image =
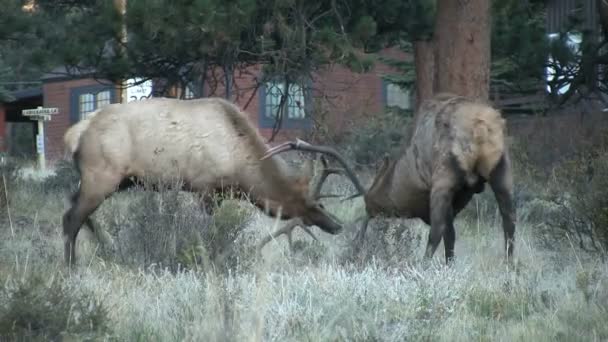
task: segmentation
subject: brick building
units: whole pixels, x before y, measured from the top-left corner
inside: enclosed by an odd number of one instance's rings
[[[290,89],[290,99],[283,119],[281,132],[276,141],[308,135],[314,127],[313,123],[321,121],[325,129],[334,132],[346,130],[358,121],[382,111],[385,106],[410,107],[411,94],[385,81],[381,75],[395,72],[385,64],[377,63],[371,71],[359,74],[339,66],[333,66],[317,74],[305,84],[293,84]],[[21,115],[21,110],[41,106],[59,108],[59,113],[52,116],[51,120],[45,123],[45,152],[49,165],[63,157],[63,135],[68,128],[94,110],[104,105],[121,101],[120,88],[113,84],[92,78],[86,74],[66,76],[65,70],[58,69],[41,77],[42,87],[14,93],[15,101],[0,104],[0,151],[33,155],[36,151],[35,138],[37,132],[36,123]],[[275,121],[274,115],[285,84],[278,79],[256,87],[257,81],[261,75],[261,69],[254,65],[227,82],[206,82],[202,88],[202,97],[215,96],[227,97],[249,114],[263,136],[270,137]],[[396,50],[386,50],[381,54],[397,58],[409,58],[404,54]],[[20,131],[31,138],[16,141],[15,126],[21,126]],[[192,92],[186,92],[185,99],[194,97]],[[179,95],[172,91],[168,96]]]

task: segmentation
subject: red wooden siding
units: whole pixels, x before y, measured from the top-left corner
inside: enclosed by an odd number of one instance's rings
[[[99,85],[98,81],[88,78],[82,78],[84,79],[66,80],[44,83],[43,90],[44,99],[43,101],[44,107],[55,107],[59,109],[59,113],[54,115],[50,121],[45,123],[45,151],[46,157],[51,163],[63,157],[63,135],[70,125],[70,103],[71,89],[84,86]]]
[[[335,134],[349,130],[354,126],[365,123],[369,116],[379,114],[384,105],[382,74],[393,72],[390,67],[378,62],[374,69],[369,72],[360,74],[354,73],[343,67],[335,66],[313,75],[313,99],[317,105],[314,112],[318,113],[323,111],[327,114],[323,123],[327,129]],[[54,115],[51,121],[45,124],[46,135],[45,146],[47,158],[51,164],[63,157],[63,135],[70,125],[71,95],[72,89],[84,86],[98,85],[98,81],[88,78],[48,81],[43,84],[44,107],[59,107],[59,114]],[[261,66],[253,66],[235,74],[229,94],[230,100],[238,104],[240,108],[246,111],[263,136],[269,138],[273,129],[260,127],[260,94],[256,88],[256,81],[261,75]],[[225,77],[220,69],[214,75],[208,75],[203,92],[205,97],[215,96],[226,97]],[[289,129],[283,128],[276,139],[277,142],[296,137],[303,137],[307,132],[300,129]],[[407,55],[397,50],[386,50],[382,54],[400,58],[408,58]],[[120,95],[117,90],[116,101],[120,101]],[[212,88],[209,84],[216,84]]]

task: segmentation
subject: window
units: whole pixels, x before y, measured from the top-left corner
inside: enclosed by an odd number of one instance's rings
[[[195,96],[193,91],[190,85],[188,86],[186,86],[185,89],[184,99],[193,99]]]
[[[193,82],[189,82],[183,86],[177,85],[174,87],[175,91],[175,97],[186,100],[194,99],[202,97],[202,93],[201,89],[198,85],[198,83]]]
[[[561,95],[568,91],[570,83],[573,79],[574,73],[578,72],[576,62],[581,56],[582,33],[578,32],[568,32],[562,37],[557,33],[549,33],[547,36],[558,56],[549,55],[545,72],[547,84],[546,88],[548,93],[555,92]],[[554,87],[550,83],[555,79],[561,81],[561,87],[558,89],[551,89]]]
[[[110,90],[105,90],[97,93],[83,93],[78,96],[79,110],[79,120],[87,118],[89,114],[95,110],[104,106],[110,103]]]
[[[310,123],[308,110],[309,100],[302,85],[293,82],[289,87],[282,119],[282,127],[289,128],[302,127]],[[262,127],[274,127],[283,95],[285,94],[286,86],[285,82],[274,81],[270,81],[260,88],[260,115],[262,123]]]
[[[95,96],[89,93],[87,93],[79,95],[78,99],[79,105],[79,115],[80,119],[86,118],[87,115],[94,110],[95,106]]]
[[[286,116],[283,112],[285,118],[292,119],[305,119],[304,97],[302,89],[298,84],[291,84],[286,101],[287,101],[286,107],[287,111]],[[285,83],[269,82],[266,85],[266,90],[265,113],[268,118],[276,118],[282,98],[285,93]]]
[[[110,86],[94,85],[96,86],[88,86],[76,88],[73,88],[71,92],[71,104],[70,113],[71,121],[74,122],[87,118],[90,113],[97,109],[101,108],[106,105],[112,103],[115,96],[114,88]]]
[[[411,107],[410,94],[409,90],[404,89],[398,85],[391,82],[386,82],[385,80],[384,85],[385,99],[385,103],[387,107],[396,107],[402,109],[410,109]]]

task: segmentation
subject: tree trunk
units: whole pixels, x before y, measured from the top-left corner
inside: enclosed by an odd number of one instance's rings
[[[489,92],[490,64],[490,38],[491,34],[490,15],[490,0],[438,0],[435,28],[435,36],[437,44],[437,64],[438,92],[448,92],[480,99],[487,100]]]
[[[608,37],[608,1],[602,0],[597,0],[597,6],[599,14],[599,19],[602,30],[605,37],[604,38]]]
[[[416,110],[423,101],[432,97],[435,92],[437,87],[436,84],[437,79],[435,74],[436,70],[435,63],[435,42],[431,39],[429,40],[420,40],[414,42],[414,52],[415,72],[416,78],[415,82],[416,88]]]

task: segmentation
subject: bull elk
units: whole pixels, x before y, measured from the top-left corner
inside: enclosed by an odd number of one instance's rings
[[[281,235],[286,235],[287,237],[288,245],[293,253],[292,233],[295,228],[299,227],[303,230],[315,240],[318,241],[317,237],[311,231],[301,218],[294,218],[271,234],[268,235],[262,239],[257,248],[257,253],[260,254],[262,249],[267,243]],[[329,167],[327,159],[322,155],[320,159],[323,166],[321,174],[316,183],[312,187],[313,191],[312,198],[317,201],[321,200],[322,198],[333,197],[338,197],[338,195],[332,194],[321,194],[322,188],[324,183],[331,174],[344,174],[343,170]],[[307,163],[304,169],[308,168],[310,174],[312,174],[312,163]]]
[[[431,227],[424,256],[425,260],[432,258],[442,238],[444,242],[446,263],[451,263],[454,255],[455,232],[453,222],[458,213],[468,204],[474,194],[482,192],[487,181],[493,191],[501,213],[507,261],[511,258],[514,250],[515,212],[512,197],[513,180],[508,149],[505,143],[506,125],[500,113],[489,105],[453,94],[439,94],[422,103],[417,114],[409,141],[401,150],[396,159],[385,157],[368,190],[359,190],[358,195],[364,195],[366,215],[355,242],[361,245],[370,219],[381,216],[388,217],[419,218]],[[300,140],[279,145],[269,150],[265,158],[292,149],[313,152],[325,153],[332,148],[321,146],[314,146]]]
[[[66,132],[67,152],[73,151],[72,158],[80,174],[79,190],[71,198],[71,207],[63,214],[64,255],[66,264],[71,265],[75,264],[75,243],[80,227],[85,224],[94,230],[90,216],[106,198],[116,191],[125,189],[142,180],[167,183],[179,178],[182,190],[195,192],[207,196],[215,191],[230,188],[242,194],[256,206],[264,210],[269,216],[284,219],[300,218],[304,224],[317,226],[327,233],[336,234],[342,230],[342,223],[330,213],[316,200],[309,195],[308,187],[309,175],[294,172],[282,158],[262,158],[268,149],[259,133],[242,111],[235,105],[220,98],[210,98],[191,100],[181,100],[165,98],[153,98],[148,100],[105,106],[81,125],[72,127],[78,132]],[[339,159],[344,167],[346,175],[356,182],[356,177],[343,160]]]

